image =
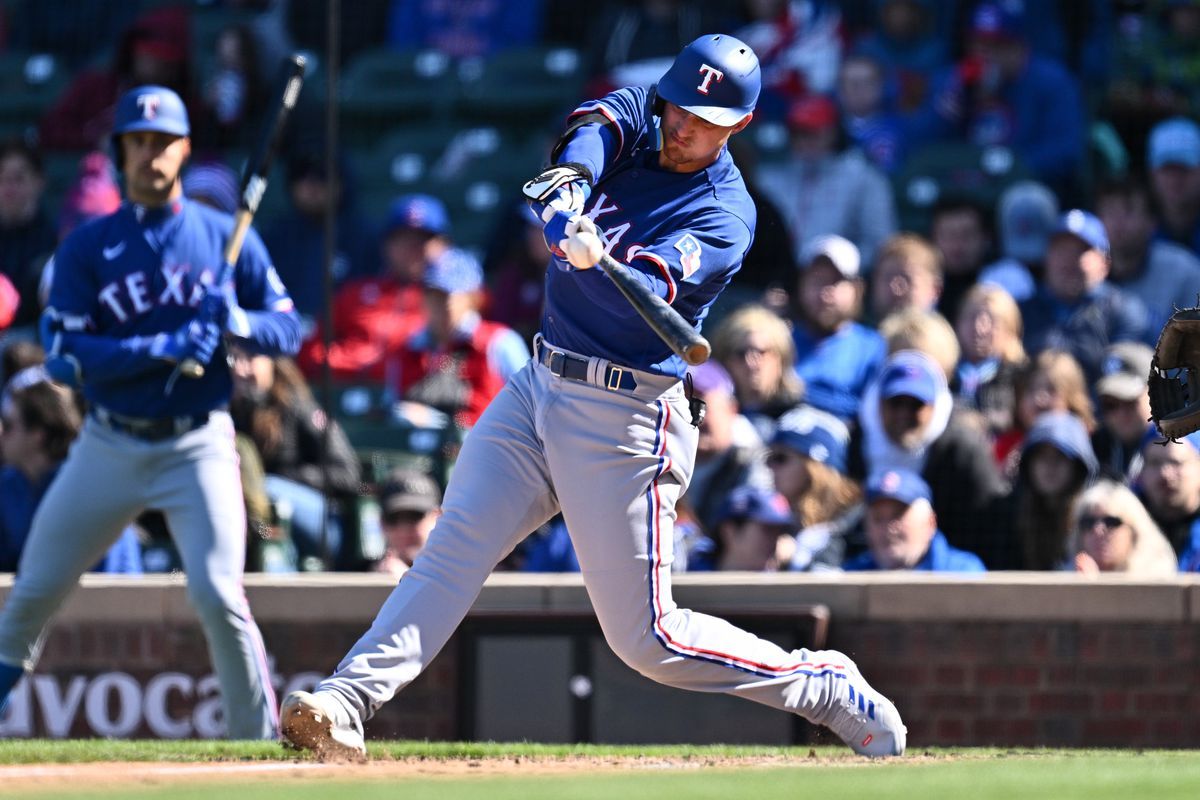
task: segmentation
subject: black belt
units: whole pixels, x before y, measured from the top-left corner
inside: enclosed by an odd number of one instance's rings
[[[208,422],[212,412],[204,412],[192,415],[148,418],[123,416],[98,406],[93,408],[91,414],[99,423],[112,430],[147,442],[156,442],[183,435],[202,426]]]
[[[537,359],[556,376],[585,383],[592,383],[589,377],[589,359],[565,353],[539,341],[537,345]],[[638,385],[632,371],[628,368],[609,363],[604,369],[602,387],[612,391],[620,390],[634,391]]]

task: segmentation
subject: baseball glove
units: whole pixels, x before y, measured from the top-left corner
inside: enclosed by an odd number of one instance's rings
[[[1200,429],[1200,306],[1175,311],[1159,335],[1148,379],[1151,418],[1162,437],[1174,441]]]

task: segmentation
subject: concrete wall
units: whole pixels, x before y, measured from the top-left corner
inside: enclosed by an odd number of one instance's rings
[[[803,623],[820,604],[829,609],[828,646],[850,652],[877,688],[893,697],[907,720],[913,746],[958,744],[1200,747],[1200,578],[1145,582],[1055,574],[1014,573],[971,578],[912,575],[689,575],[676,578],[675,598],[684,606],[738,616],[789,647],[816,629],[786,624],[793,610]],[[711,697],[651,687],[611,659],[587,616],[591,609],[578,575],[494,575],[485,586],[464,628],[422,677],[371,721],[368,735],[447,739],[462,735],[624,741],[808,741],[812,733],[782,715],[725,697]],[[220,733],[219,708],[202,637],[186,601],[182,579],[153,577],[129,579],[87,576],[55,621],[37,677],[25,683],[0,727],[0,735],[210,736]],[[328,672],[364,629],[392,588],[391,579],[370,575],[249,576],[247,594],[276,663],[278,690],[307,686]],[[12,582],[0,577],[0,597]],[[581,691],[581,669],[591,678]]]

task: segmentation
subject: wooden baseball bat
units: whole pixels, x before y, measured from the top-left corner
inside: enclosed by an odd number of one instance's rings
[[[693,366],[706,362],[711,354],[711,345],[701,334],[661,297],[651,291],[646,285],[631,273],[631,269],[605,253],[597,264],[610,278],[639,315],[671,350]]]
[[[220,286],[232,279],[246,233],[253,220],[265,191],[271,166],[280,144],[284,128],[301,90],[303,83],[306,60],[303,55],[293,54],[285,59],[281,68],[278,97],[273,118],[264,130],[263,138],[244,170],[238,209],[236,213],[234,227],[224,249],[222,265],[215,284]],[[204,365],[189,357],[176,366],[180,373],[191,378],[203,377],[205,370]]]

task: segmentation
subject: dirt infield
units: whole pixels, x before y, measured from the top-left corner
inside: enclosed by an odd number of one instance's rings
[[[868,764],[868,759],[822,757],[813,753],[806,757],[705,757],[701,758],[615,757],[436,759],[376,759],[364,764],[324,763],[309,761],[204,762],[194,763],[149,762],[109,762],[0,766],[0,785],[7,791],[50,793],[85,786],[94,791],[177,786],[181,784],[236,782],[240,784],[265,782],[282,783],[298,779],[306,782],[346,780],[380,782],[417,778],[520,775],[525,777],[634,770],[684,770],[850,765]]]

